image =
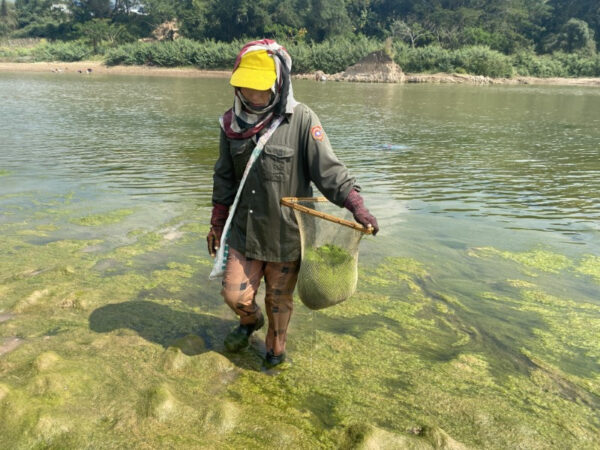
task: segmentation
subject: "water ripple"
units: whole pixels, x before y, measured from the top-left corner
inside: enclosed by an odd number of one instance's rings
[[[516,229],[526,222],[528,227],[556,231],[593,229],[600,220],[600,121],[589,118],[600,117],[600,96],[581,89],[530,89],[411,87],[354,86],[330,85],[317,94],[309,84],[298,83],[297,96],[315,107],[337,152],[367,192],[386,194],[397,202],[419,200],[435,206],[436,214],[497,217],[508,220]],[[7,119],[0,122],[0,170],[39,180],[69,179],[132,195],[174,199],[200,195],[208,199],[212,185],[212,168],[218,153],[218,115],[229,106],[228,89],[224,80],[114,79],[38,76],[20,77],[3,74],[0,78],[0,116]]]

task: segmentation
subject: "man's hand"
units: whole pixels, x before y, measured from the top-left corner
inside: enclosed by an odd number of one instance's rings
[[[212,226],[207,236],[207,245],[210,256],[214,258],[219,247],[223,228]]]
[[[219,247],[224,227],[228,217],[230,207],[215,203],[214,204],[211,216],[211,228],[207,236],[207,242],[208,252],[214,258]]]
[[[366,228],[373,228],[373,235],[376,235],[379,230],[376,218],[368,211],[364,204],[363,199],[357,191],[353,189],[348,196],[344,204],[345,207],[352,213],[355,220]]]

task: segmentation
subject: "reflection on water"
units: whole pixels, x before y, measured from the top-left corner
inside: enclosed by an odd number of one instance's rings
[[[513,227],[522,228],[517,219],[541,219],[536,228],[566,231],[596,229],[600,213],[600,157],[600,93],[594,89],[487,87],[425,86],[372,86],[373,96],[382,100],[377,103],[373,100],[367,105],[360,105],[361,98],[352,104],[343,104],[342,111],[351,110],[351,120],[330,107],[331,121],[330,134],[338,146],[346,150],[344,156],[374,179],[373,183],[379,192],[392,192],[398,200],[419,199],[452,213],[463,212],[468,215],[496,216],[510,219]],[[364,108],[369,110],[361,117]]]
[[[491,216],[509,219],[511,229],[532,228],[527,219],[540,219],[534,228],[570,233],[597,229],[600,216],[600,157],[600,93],[592,88],[419,86],[318,84],[296,81],[297,97],[312,106],[320,115],[336,149],[370,192],[392,195],[398,202],[420,200],[452,215]],[[59,177],[115,188],[128,195],[148,195],[169,198],[187,196],[208,198],[217,143],[217,117],[230,103],[230,89],[225,80],[186,79],[94,78],[3,75],[0,81],[0,107],[3,119],[0,128],[2,139],[0,161],[2,169],[45,179]]]

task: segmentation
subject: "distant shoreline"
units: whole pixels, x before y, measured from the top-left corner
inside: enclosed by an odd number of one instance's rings
[[[226,78],[230,76],[231,71],[207,70],[202,70],[191,67],[159,67],[134,65],[130,66],[121,65],[115,66],[107,66],[101,61],[59,62],[0,62],[0,72],[38,72],[55,73],[59,76],[61,73],[82,74],[88,74],[88,69],[91,69],[88,75],[101,74],[128,75],[157,76],[192,77],[205,78]]]
[[[132,66],[107,66],[101,61],[81,61],[77,62],[0,62],[0,72],[42,72],[59,74],[64,73],[75,73],[88,74],[89,68],[89,75],[100,74],[185,77],[194,78],[228,78],[231,72],[227,70],[203,70],[191,67],[157,67],[136,65]],[[493,78],[474,75],[438,73],[436,74],[405,74],[405,83],[463,84],[482,85],[550,85],[573,86],[595,86],[600,87],[600,78],[543,78],[519,76],[512,78]],[[301,79],[316,79],[314,74],[301,74],[294,77]]]

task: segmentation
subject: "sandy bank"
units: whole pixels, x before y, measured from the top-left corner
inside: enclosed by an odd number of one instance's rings
[[[406,74],[404,82],[409,83],[444,83],[465,84],[488,85],[497,85],[501,84],[508,85],[554,85],[577,86],[600,86],[600,78],[543,78],[519,76],[511,78],[492,78],[484,76],[460,74],[453,74],[439,73],[437,74]]]
[[[100,61],[84,61],[82,62],[38,62],[34,63],[0,62],[0,72],[28,72],[79,73],[86,74],[91,69],[90,75],[101,74],[190,77],[211,78],[226,78],[232,73],[228,70],[202,70],[191,67],[180,67],[174,68],[143,66],[106,66]],[[439,73],[435,74],[405,74],[404,83],[466,84],[483,85],[553,85],[576,86],[600,86],[600,78],[541,78],[531,77],[495,78],[473,75]],[[315,79],[315,74],[304,74],[294,76],[299,79]],[[326,75],[328,79],[335,80],[335,75]]]
[[[66,73],[78,73],[87,74],[89,68],[91,70],[90,75],[101,74],[133,75],[154,76],[198,77],[210,78],[221,77],[229,77],[232,71],[212,71],[202,70],[191,67],[182,67],[174,68],[143,66],[106,66],[100,61],[82,61],[80,62],[36,62],[34,63],[0,62],[0,72],[31,72]]]

